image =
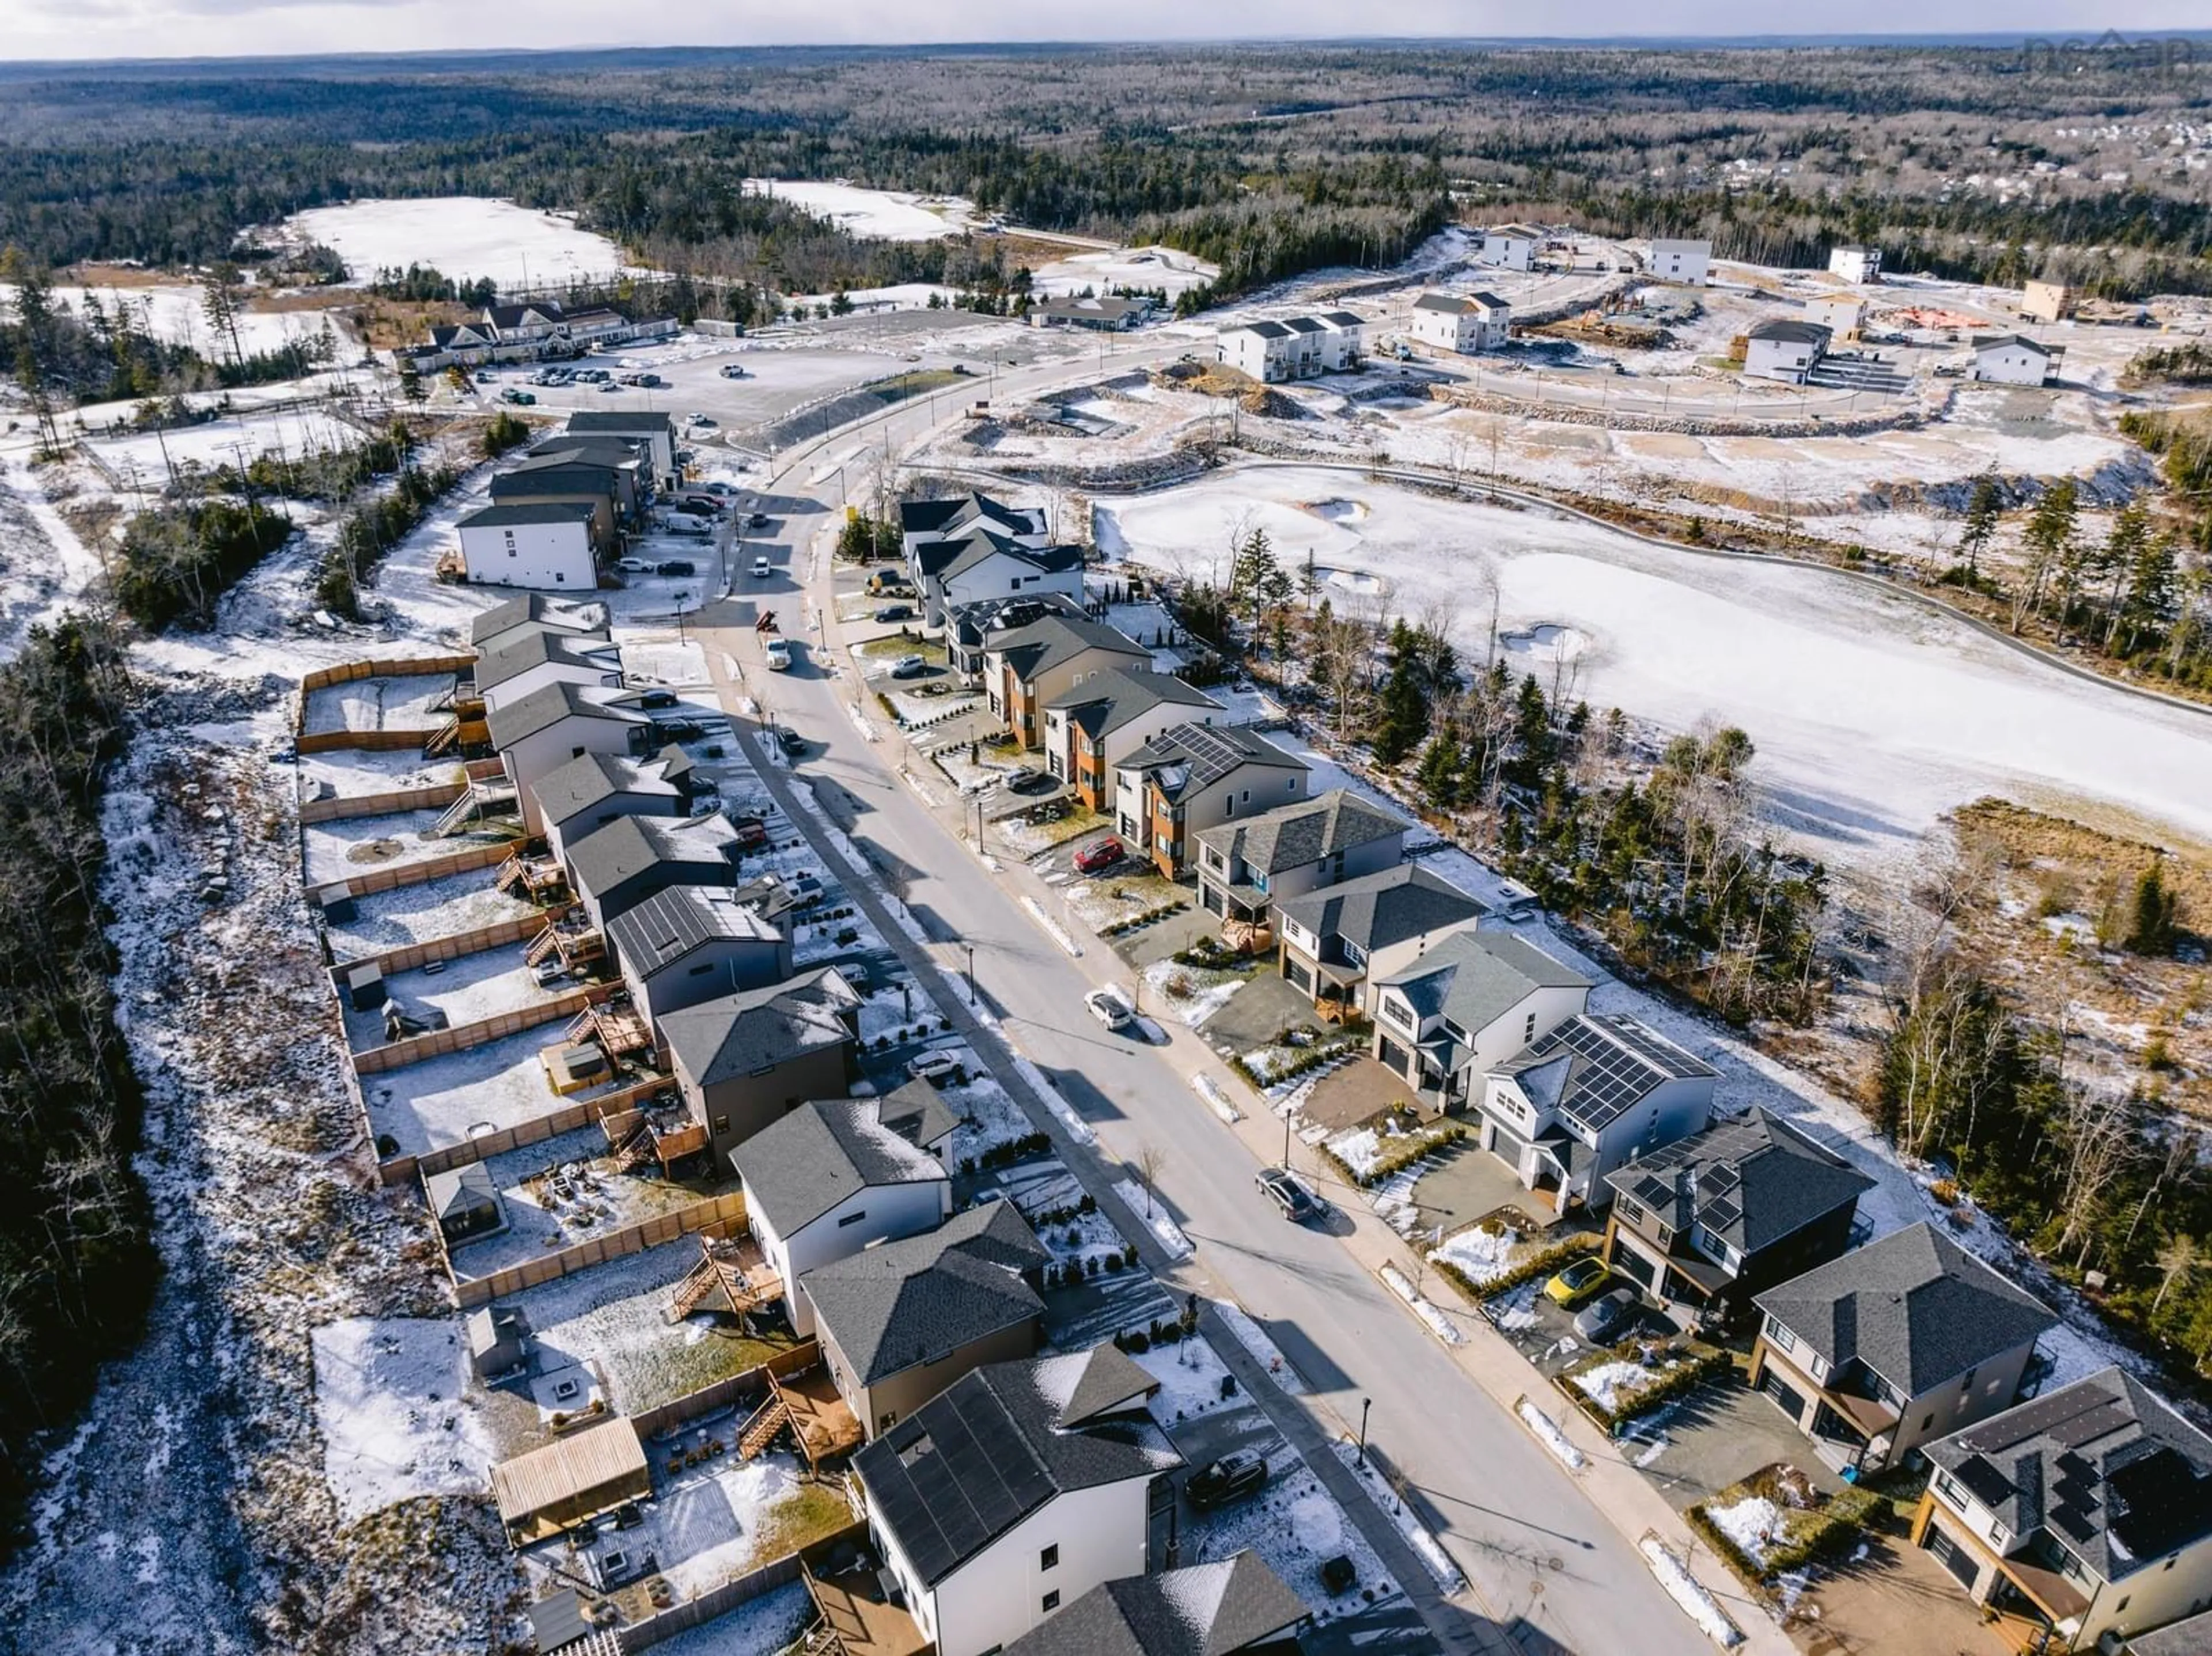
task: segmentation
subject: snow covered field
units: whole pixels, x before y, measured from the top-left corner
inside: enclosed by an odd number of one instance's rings
[[[310,409],[233,416],[164,431],[92,437],[88,443],[112,470],[125,476],[134,470],[151,487],[157,487],[171,467],[194,464],[209,469],[271,452],[297,459],[310,453],[356,446],[366,440],[363,431],[320,410]]]
[[[1073,294],[1087,289],[1103,295],[1116,287],[1164,290],[1171,301],[1190,289],[1203,287],[1218,277],[1218,267],[1187,252],[1157,246],[1078,253],[1039,266],[1033,273],[1033,291],[1042,295]]]
[[[88,316],[88,298],[112,321],[127,313],[136,328],[164,342],[191,346],[205,359],[228,359],[233,346],[228,336],[217,339],[205,320],[203,293],[198,287],[182,284],[118,288],[55,287],[52,294],[56,306],[82,319]],[[306,343],[321,332],[326,314],[319,310],[262,312],[241,309],[236,318],[237,343],[249,355],[272,352],[295,343]],[[0,283],[0,306],[13,305],[15,291],[10,284]],[[333,317],[330,323],[343,340],[348,337],[342,323]]]
[[[348,264],[349,282],[367,283],[379,270],[423,264],[458,281],[489,277],[504,287],[556,284],[574,277],[610,276],[628,264],[619,246],[602,236],[580,230],[569,217],[526,209],[507,201],[463,197],[401,200],[366,200],[306,211],[283,221],[278,231],[289,239],[321,243],[336,250]]]
[[[1445,619],[1466,660],[1486,658],[1489,582],[1500,588],[1499,624],[1515,667],[1565,683],[1589,701],[1684,730],[1710,718],[1742,725],[1759,749],[1755,769],[1771,816],[1831,863],[1875,868],[1909,860],[1941,812],[1987,792],[2136,833],[2212,840],[2212,720],[2074,677],[1900,597],[1829,572],[1699,555],[1549,514],[1437,500],[1346,473],[1312,468],[1248,467],[1153,495],[1099,501],[1100,541],[1155,567],[1204,573],[1241,524],[1265,529],[1287,565],[1312,555],[1327,591],[1384,613]]]
[[[773,196],[834,222],[854,237],[897,241],[930,240],[952,234],[957,222],[963,222],[973,204],[961,198],[924,197],[907,192],[875,190],[831,182],[750,179],[744,181],[747,190]]]
[[[495,1457],[491,1440],[466,1392],[466,1351],[459,1319],[374,1319],[355,1318],[319,1327],[313,1333],[316,1417],[324,1439],[326,1474],[343,1518],[356,1519],[401,1500],[428,1495],[474,1493],[483,1489],[487,1468]]]

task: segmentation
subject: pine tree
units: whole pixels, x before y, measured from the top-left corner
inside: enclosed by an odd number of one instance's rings
[[[2177,895],[2164,885],[2161,864],[2154,862],[2136,878],[2129,930],[2122,943],[2130,952],[2148,955],[2168,956],[2173,951],[2178,916]]]
[[[1996,479],[1986,475],[1977,481],[1966,511],[1959,548],[1964,557],[1966,585],[1971,588],[1977,583],[1978,558],[1987,548],[1997,528],[2003,505]]]
[[[1415,750],[1428,734],[1431,720],[1431,702],[1419,635],[1402,619],[1393,624],[1389,641],[1389,665],[1382,694],[1382,713],[1370,745],[1376,762],[1385,767],[1395,766]]]
[[[2145,537],[2130,571],[2126,595],[2118,610],[2118,627],[2123,637],[2122,653],[2131,653],[2146,635],[2154,636],[2166,627],[2177,599],[2177,557],[2173,537],[2169,531]]]
[[[1465,752],[1457,737],[1448,730],[1431,743],[1423,755],[1418,775],[1425,798],[1434,809],[1448,811],[1457,808],[1466,799]]]

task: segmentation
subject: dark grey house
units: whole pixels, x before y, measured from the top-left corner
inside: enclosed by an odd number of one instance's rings
[[[726,993],[782,983],[793,972],[792,944],[787,931],[732,890],[687,883],[670,886],[617,914],[606,923],[606,939],[636,1003],[651,1020]]]
[[[729,889],[735,883],[736,835],[727,822],[717,816],[680,820],[648,816],[621,816],[566,846],[570,881],[597,925],[604,929],[612,919],[658,893],[681,884]]]
[[[705,1125],[718,1166],[745,1139],[809,1099],[842,1095],[854,1078],[860,996],[834,969],[825,968],[779,985],[730,994],[667,1013],[658,1022],[659,1034],[668,1050],[678,1087],[695,1120]]]
[[[1006,1656],[1297,1656],[1299,1632],[1310,1619],[1306,1606],[1255,1551],[1244,1550],[1226,1560],[1108,1581],[1085,1593],[1006,1648]]]

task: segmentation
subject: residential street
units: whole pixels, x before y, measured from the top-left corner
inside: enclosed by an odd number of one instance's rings
[[[1192,1090],[1188,1078],[1210,1056],[1190,1035],[1157,1048],[1103,1032],[1081,1007],[1084,992],[1125,975],[1108,945],[1083,933],[1073,960],[1022,909],[1023,893],[1045,890],[1018,864],[990,869],[894,773],[909,757],[902,737],[871,710],[865,737],[854,711],[865,698],[813,625],[828,605],[827,536],[818,568],[811,553],[840,484],[820,472],[854,450],[886,440],[866,432],[836,438],[790,464],[768,490],[783,522],[759,545],[789,577],[707,609],[696,618],[728,708],[740,717],[746,697],[760,697],[809,743],[798,773],[878,867],[904,869],[904,897],[924,928],[951,992],[970,958],[986,1010],[1098,1134],[1100,1151],[1132,1162],[1144,1146],[1159,1152],[1158,1192],[1197,1247],[1195,1257],[1164,1272],[1174,1289],[1237,1301],[1263,1324],[1309,1386],[1305,1401],[1327,1438],[1356,1434],[1366,1398],[1370,1438],[1401,1472],[1472,1586],[1446,1603],[1401,1546],[1401,1577],[1450,1649],[1693,1656],[1710,1644],[1654,1581],[1632,1538],[1644,1526],[1609,1498],[1606,1510],[1370,1275],[1396,1241],[1349,1192],[1342,1205],[1362,1228],[1351,1242],[1283,1222],[1253,1187],[1256,1153]],[[799,668],[769,680],[751,624],[760,603],[777,610],[787,636],[807,646]],[[1778,1629],[1737,1592],[1732,1608],[1754,1648],[1789,1648]],[[913,408],[888,440],[893,452],[928,416]],[[788,776],[763,755],[763,768],[780,789]],[[1067,377],[1065,364],[1036,373],[1036,382]],[[1504,1347],[1485,1325],[1469,1338]],[[812,834],[818,827],[802,809],[793,816]],[[920,953],[888,926],[902,952]]]

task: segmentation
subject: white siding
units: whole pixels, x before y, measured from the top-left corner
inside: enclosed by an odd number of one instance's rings
[[[1703,286],[1708,282],[1711,247],[1710,240],[1674,240],[1662,239],[1653,241],[1650,268],[1652,274],[1664,279]]]
[[[2051,363],[2048,357],[2015,343],[1975,351],[1971,377],[1975,380],[2025,385],[2042,385]]]
[[[913,1237],[936,1228],[951,1212],[949,1180],[866,1188],[802,1227],[787,1239],[777,1237],[747,1192],[749,1220],[766,1256],[785,1283],[787,1302],[796,1333],[804,1339],[815,1331],[811,1307],[805,1295],[790,1291],[798,1277],[817,1266],[860,1253],[872,1243]]]
[[[592,556],[588,521],[574,520],[544,524],[526,524],[460,528],[459,539],[469,583],[591,593],[597,589],[597,570]]]
[[[1000,555],[985,560],[939,585],[939,592],[933,594],[929,622],[933,625],[942,624],[945,608],[1018,594],[1027,597],[1048,592],[1062,594],[1079,603],[1083,600],[1082,570],[1079,565],[1055,573],[1045,573],[1025,561]]]
[[[939,1656],[974,1656],[1017,1640],[1050,1617],[1042,1606],[1045,1593],[1058,1591],[1060,1609],[1105,1581],[1145,1574],[1146,1560],[1146,1489],[1150,1479],[1139,1478],[1059,1495],[939,1584],[934,1595],[933,1619]],[[1050,1570],[1040,1568],[1041,1554],[1046,1546],[1058,1547],[1058,1563]]]
[[[623,677],[615,652],[610,648],[605,664],[580,664],[557,660],[542,662],[483,692],[487,711],[515,702],[538,688],[564,682],[590,687],[620,688]]]
[[[574,758],[587,752],[627,756],[633,753],[632,733],[644,725],[604,719],[571,716],[510,744],[500,755],[508,779],[517,786],[524,807],[526,825],[532,834],[543,831],[543,818],[530,785]]]

